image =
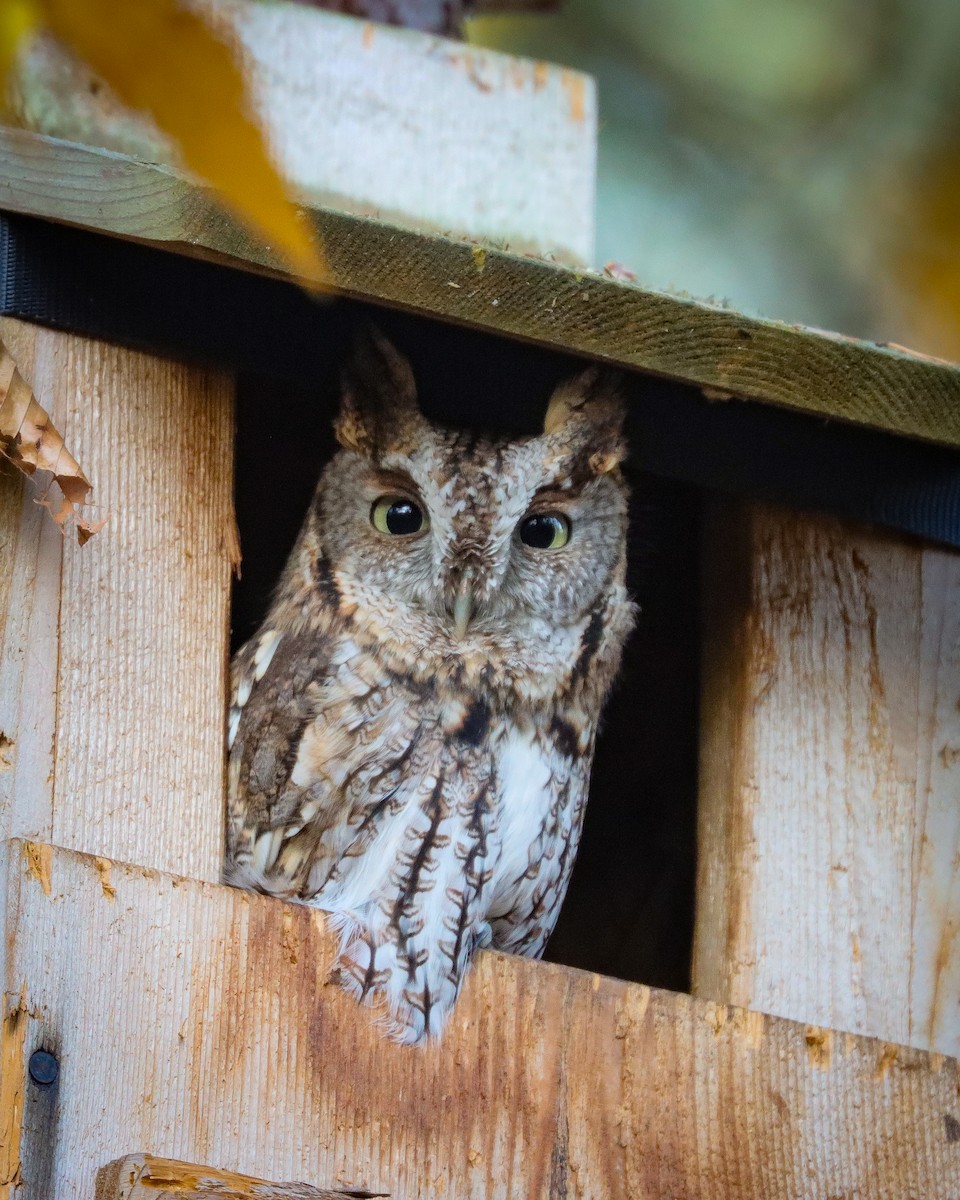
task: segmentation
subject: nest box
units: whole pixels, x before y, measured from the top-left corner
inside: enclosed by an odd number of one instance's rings
[[[445,236],[354,213],[311,210],[339,292],[320,303],[299,292],[276,260],[176,171],[113,153],[8,129],[0,132],[1,337],[91,480],[107,527],[83,548],[65,540],[19,478],[0,472],[0,815],[4,844],[0,897],[5,920],[0,1105],[0,1195],[91,1196],[96,1171],[127,1155],[141,1155],[101,1177],[105,1195],[204,1194],[201,1177],[161,1156],[228,1169],[236,1195],[275,1178],[410,1196],[955,1196],[960,1183],[960,877],[960,368],[895,348],[756,319],[586,269]],[[444,1039],[422,1051],[383,1043],[364,1012],[323,980],[336,948],[318,912],[221,886],[225,677],[231,642],[254,622],[314,485],[351,326],[374,316],[412,359],[433,417],[523,430],[538,418],[552,382],[585,358],[623,370],[637,505],[633,576],[647,615],[601,743],[579,882],[550,964],[482,953]],[[239,546],[244,572],[230,609]]]

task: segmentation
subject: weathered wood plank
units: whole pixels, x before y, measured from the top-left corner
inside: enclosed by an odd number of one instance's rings
[[[812,330],[752,319],[730,310],[646,290],[631,283],[437,237],[430,237],[319,209],[312,213],[336,279],[345,292],[697,384],[711,389],[960,447],[960,369],[953,365]],[[116,155],[9,129],[0,131],[0,210],[27,213],[264,273],[283,275],[282,265],[214,206],[208,193],[173,172]]]
[[[99,1171],[96,1178],[96,1200],[211,1200],[215,1197],[225,1200],[370,1200],[373,1194],[365,1191],[330,1190],[296,1182],[274,1183],[224,1170],[141,1153],[127,1156],[110,1164]]]
[[[222,726],[227,646],[232,503],[232,381],[225,375],[4,319],[0,331],[95,487],[94,500],[111,519],[84,548],[64,539],[34,498],[33,487],[5,477],[0,482],[0,518],[12,568],[0,583],[0,716],[6,768],[0,771],[0,830],[217,880],[221,870],[223,773]]]
[[[265,130],[274,157],[292,192],[308,203],[366,215],[378,214],[400,225],[510,242],[517,250],[554,254],[565,261],[582,264],[593,260],[597,111],[595,81],[578,71],[300,5],[239,0],[200,0],[200,6],[243,52],[251,102]],[[80,63],[51,38],[33,42],[19,64],[19,123],[37,132],[128,153],[149,162],[181,163],[176,145],[145,115],[132,113]],[[460,0],[380,0],[379,17],[422,30],[459,26]]]
[[[0,458],[0,624],[0,743],[3,747],[0,768],[0,830],[48,840],[52,838],[52,788],[56,711],[58,611],[64,539],[43,507],[35,503],[36,488]],[[58,336],[20,322],[0,317],[0,336],[17,362],[24,377],[31,381],[52,376],[47,360]]]
[[[955,1061],[541,963],[482,953],[444,1039],[423,1049],[384,1043],[370,1016],[337,988],[324,986],[336,946],[318,912],[262,897],[113,863],[105,890],[103,864],[69,852],[53,851],[46,894],[21,844],[11,843],[6,993],[24,992],[28,1024],[24,1055],[41,1045],[56,1052],[62,1065],[54,1099],[28,1081],[21,1164],[25,1200],[35,1200],[34,1181],[46,1180],[46,1196],[89,1200],[96,1171],[134,1145],[150,1145],[158,1155],[221,1164],[248,1174],[389,1192],[396,1197],[669,1196],[678,1200],[764,1200],[845,1195],[953,1200],[960,1188],[960,1071]]]
[[[25,1093],[25,1041],[27,1030],[27,1020],[22,997],[14,997],[3,994],[0,998],[0,1200],[9,1200],[18,1186],[20,1175],[20,1151]],[[0,877],[6,885],[6,872],[2,871]]]
[[[704,536],[706,551],[698,903],[693,974],[696,992],[705,997],[954,1054],[960,1049],[960,554],[875,530],[760,505],[716,504]]]

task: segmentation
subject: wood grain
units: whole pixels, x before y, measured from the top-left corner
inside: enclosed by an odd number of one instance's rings
[[[698,995],[955,1055],[960,1048],[960,554],[865,528],[757,504],[716,504],[704,538],[706,548],[698,896],[693,977]]]
[[[306,203],[364,215],[387,216],[398,225],[452,232],[463,237],[511,240],[518,249],[551,254],[580,265],[593,259],[597,115],[595,82],[579,71],[438,38],[430,33],[460,27],[464,0],[342,0],[321,6],[351,13],[348,17],[307,5],[246,0],[194,0],[242,54],[250,103],[290,192]],[[48,38],[30,43],[13,80],[18,125],[43,134],[130,154],[144,161],[178,165],[182,160],[175,143],[145,114],[131,112],[58,42]]]
[[[823,332],[749,318],[734,311],[644,289],[625,281],[335,213],[312,210],[311,216],[323,240],[335,279],[344,292],[711,388],[711,395],[736,395],[960,447],[960,369],[953,365]],[[272,275],[283,275],[282,265],[213,205],[209,193],[170,170],[36,135],[8,129],[0,131],[0,209],[31,214]]]
[[[6,770],[0,770],[0,812],[4,831],[217,880],[221,869],[223,770],[222,738],[230,571],[228,536],[232,530],[232,383],[228,376],[6,319],[0,330],[95,487],[94,499],[110,522],[84,548],[64,539],[26,487],[5,477],[0,482],[0,537],[6,541],[12,569],[0,585],[0,730],[4,730]]]
[[[781,1200],[845,1195],[953,1200],[960,1188],[960,1068],[953,1060],[519,958],[482,953],[443,1040],[422,1050],[383,1042],[369,1013],[326,980],[336,947],[318,912],[251,894],[112,863],[110,893],[104,892],[102,863],[70,852],[53,851],[47,896],[20,844],[10,843],[8,994],[26,985],[26,1055],[39,1044],[57,1053],[62,1068],[54,1097],[29,1084],[21,1161],[24,1200],[90,1200],[96,1170],[138,1145],[184,1161],[209,1162],[250,1175],[388,1192],[400,1200],[429,1195],[461,1198],[670,1196],[672,1200]]]
[[[0,1004],[0,1200],[10,1200],[18,1186],[20,1174],[20,1152],[26,1084],[25,1040],[27,1031],[27,1018],[23,994],[16,997],[5,993]],[[6,881],[6,873],[1,877]]]
[[[48,839],[52,836],[52,778],[57,682],[57,634],[60,573],[65,540],[44,509],[33,501],[39,493],[17,472],[0,459],[0,557],[5,567],[0,573],[0,743],[3,747],[0,768],[0,829]],[[52,339],[36,327],[0,317],[0,335],[27,379],[34,380]]]
[[[128,1156],[109,1164],[98,1172],[96,1180],[96,1200],[213,1200],[216,1196],[223,1200],[371,1200],[372,1192],[332,1190],[295,1182],[274,1183],[224,1170],[155,1156],[145,1152]]]

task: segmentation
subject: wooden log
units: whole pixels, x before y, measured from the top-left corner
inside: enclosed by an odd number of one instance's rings
[[[212,1200],[216,1198],[223,1200],[369,1200],[374,1194],[364,1191],[331,1190],[297,1182],[275,1183],[212,1167],[196,1165],[143,1153],[128,1156],[109,1164],[98,1172],[96,1180],[96,1200]]]
[[[368,215],[380,214],[403,226],[453,232],[461,236],[510,243],[518,252],[549,253],[576,264],[590,263],[594,252],[597,110],[595,82],[582,72],[300,5],[249,0],[201,0],[197,4],[242,52],[252,101],[275,158],[293,193],[304,201]],[[177,148],[147,117],[130,111],[86,68],[50,38],[32,43],[18,69],[19,123],[40,132],[175,165],[180,160]],[[380,0],[378,15],[439,32],[456,23],[460,0]]]
[[[4,766],[0,771],[0,831],[219,880],[222,859],[223,725],[231,554],[236,554],[232,502],[232,382],[228,376],[3,318],[0,333],[95,487],[93,498],[109,522],[83,548],[64,538],[35,498],[33,485],[4,473],[0,486],[0,529],[6,567],[0,574],[0,722]]]
[[[302,4],[369,20],[389,23],[423,31],[455,36],[460,34],[466,9],[468,15],[482,15],[490,13],[535,12],[555,11],[560,7],[559,0],[297,0]]]
[[[50,854],[47,892],[34,864],[41,851],[11,842],[6,1002],[27,1014],[23,1057],[42,1046],[59,1057],[60,1079],[46,1090],[27,1078],[20,1167],[24,1199],[88,1200],[97,1170],[137,1144],[182,1161],[216,1162],[259,1178],[295,1179],[389,1193],[401,1200],[426,1195],[464,1198],[669,1196],[678,1200],[760,1200],[849,1195],[865,1200],[908,1196],[952,1200],[960,1189],[960,1065],[953,1060],[546,964],[492,953],[481,953],[443,1039],[423,1048],[384,1042],[372,1014],[326,980],[337,948],[321,914],[303,906],[114,863],[105,882],[103,862],[57,849]]]
[[[960,368],[890,347],[744,316],[735,311],[645,289],[625,281],[330,212],[312,210],[311,217],[322,238],[335,281],[347,293],[669,377],[709,388],[713,400],[730,394],[960,447]],[[209,192],[172,171],[126,157],[0,127],[0,209],[43,217],[265,274],[284,275],[283,264],[218,209]]]
[[[471,13],[478,15],[497,13],[536,12],[552,12],[560,9],[562,0],[470,0]]]
[[[697,995],[948,1053],[960,1050],[960,554],[886,533],[760,505],[733,502],[715,505],[705,532],[705,619],[698,889],[693,978]]]

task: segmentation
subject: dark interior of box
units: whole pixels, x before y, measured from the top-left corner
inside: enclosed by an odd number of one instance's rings
[[[688,990],[694,891],[698,676],[698,489],[629,467],[632,490],[629,584],[642,609],[617,688],[607,708],[597,749],[591,794],[579,856],[568,895],[547,956],[561,963],[678,990]],[[324,463],[334,447],[330,424],[337,407],[339,372],[348,353],[355,323],[373,318],[413,363],[423,410],[433,419],[452,425],[525,433],[539,432],[551,388],[583,364],[574,358],[438,322],[340,301],[327,307],[322,343],[311,347],[310,379],[244,374],[239,388],[236,492],[244,570],[234,592],[233,635],[235,647],[256,629]],[[655,394],[661,402],[688,390],[638,375],[624,380],[635,413]],[[628,431],[637,445],[649,434],[633,420]]]
[[[689,974],[694,883],[699,643],[698,550],[701,499],[715,490],[876,523],[960,547],[960,461],[954,450],[763,403],[741,402],[715,387],[733,362],[737,379],[755,374],[760,395],[770,363],[745,326],[719,341],[705,320],[702,338],[691,333],[681,375],[711,383],[703,389],[632,370],[622,377],[630,409],[632,512],[629,571],[631,587],[643,610],[598,742],[591,801],[575,875],[549,954],[562,962],[685,991]],[[495,334],[466,331],[445,321],[394,312],[344,299],[319,303],[291,283],[36,219],[0,216],[0,313],[239,372],[236,503],[245,562],[234,596],[233,633],[235,646],[256,629],[333,441],[329,425],[338,403],[338,378],[358,322],[374,319],[413,362],[425,413],[448,423],[536,433],[552,386],[582,365],[578,359]],[[659,362],[656,329],[631,317],[626,286],[608,281],[606,300],[577,325],[586,345],[597,332],[626,362]],[[554,337],[553,313],[539,284],[490,315],[491,324],[517,322],[539,339]],[[827,372],[835,412],[844,412],[845,379]],[[883,351],[869,361],[880,396],[888,389]],[[656,301],[665,322],[688,301]],[[572,304],[566,274],[556,280],[561,303]]]

